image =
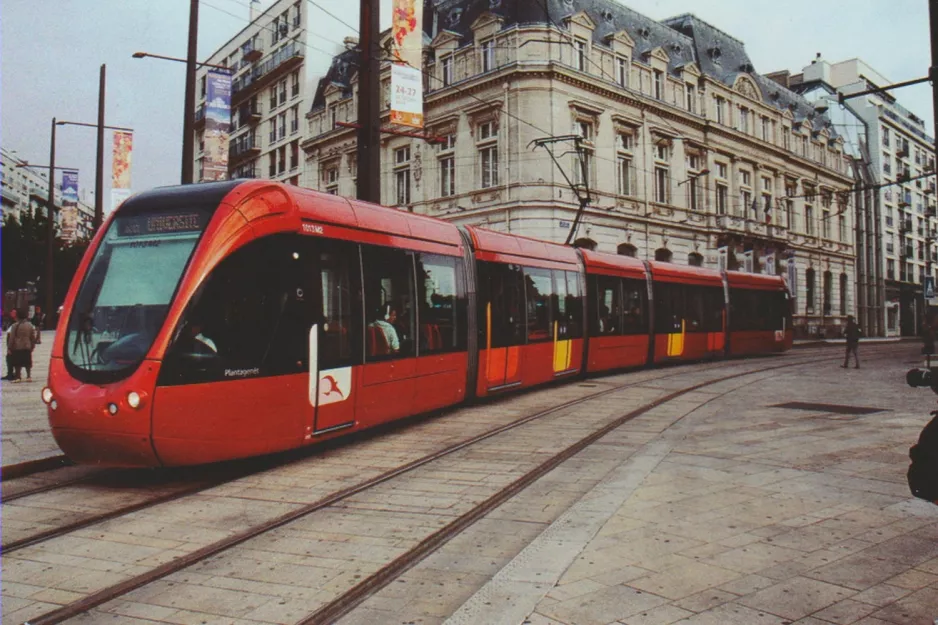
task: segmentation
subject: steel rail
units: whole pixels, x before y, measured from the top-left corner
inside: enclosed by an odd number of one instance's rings
[[[679,375],[688,371],[679,371],[674,373],[616,386],[567,402],[494,428],[390,470],[313,502],[208,545],[147,571],[29,620],[23,625],[55,625],[130,592],[216,555],[254,538],[333,505],[362,492],[482,441],[530,422],[591,400],[635,386]],[[830,355],[738,373],[697,384],[669,394],[634,410],[560,452],[422,542],[416,547],[302,621],[306,623],[335,622],[334,610],[340,616],[351,610],[372,593],[412,566],[481,516],[567,458],[625,422],[675,398],[703,387],[731,379],[778,369],[832,360]]]

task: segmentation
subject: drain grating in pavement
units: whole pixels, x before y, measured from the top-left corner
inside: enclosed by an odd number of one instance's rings
[[[772,407],[819,412],[825,412],[849,415],[867,415],[885,411],[885,409],[871,407],[851,406],[833,404],[802,402],[790,402],[771,406]]]

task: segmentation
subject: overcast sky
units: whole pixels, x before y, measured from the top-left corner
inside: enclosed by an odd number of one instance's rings
[[[186,56],[189,1],[179,0],[2,0],[0,19],[0,138],[4,147],[33,163],[48,164],[51,119],[96,123],[99,67],[107,64],[106,124],[134,128],[132,186],[135,191],[178,182],[180,173],[185,64],[130,57],[137,50],[177,57]],[[759,74],[784,69],[797,73],[819,53],[830,63],[859,56],[893,83],[927,76],[930,56],[927,0],[630,0],[624,4],[656,20],[690,11],[743,42]],[[202,0],[200,5],[199,54],[203,60],[248,23],[248,0]],[[92,128],[58,127],[56,164],[80,168],[80,186],[92,202],[97,135]],[[307,0],[306,7],[319,34],[309,44],[329,51],[353,32]],[[900,103],[925,120],[929,134],[934,135],[931,88],[927,83],[894,91]],[[353,26],[359,24],[356,0],[316,0],[316,4]],[[111,132],[107,132],[105,159],[105,198],[109,197]],[[390,0],[382,0],[382,28],[389,26]],[[328,65],[329,56],[310,48],[308,58]],[[261,7],[266,8],[272,0],[262,0]]]

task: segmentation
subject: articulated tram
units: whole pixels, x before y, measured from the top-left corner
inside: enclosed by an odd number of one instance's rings
[[[53,348],[48,387],[42,390],[54,436],[62,450],[77,463],[119,466],[175,466],[214,462],[290,449],[477,398],[592,373],[671,361],[785,351],[792,343],[789,296],[781,278],[678,266],[595,252],[470,227],[268,181],[236,181],[157,189],[130,198],[110,217],[90,247],[69,290]]]

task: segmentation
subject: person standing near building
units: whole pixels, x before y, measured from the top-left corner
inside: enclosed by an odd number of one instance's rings
[[[855,362],[855,368],[859,368],[858,350],[858,346],[860,335],[860,329],[853,316],[848,314],[847,321],[847,325],[844,332],[846,340],[846,348],[844,364],[841,367],[847,368],[851,352],[853,354]]]
[[[37,336],[37,331],[27,318],[26,312],[21,310],[17,314],[18,320],[11,328],[7,336],[7,349],[11,356],[11,363],[14,367],[14,377],[13,382],[22,382],[22,369],[26,368],[26,382],[31,382],[32,354],[36,344]]]

